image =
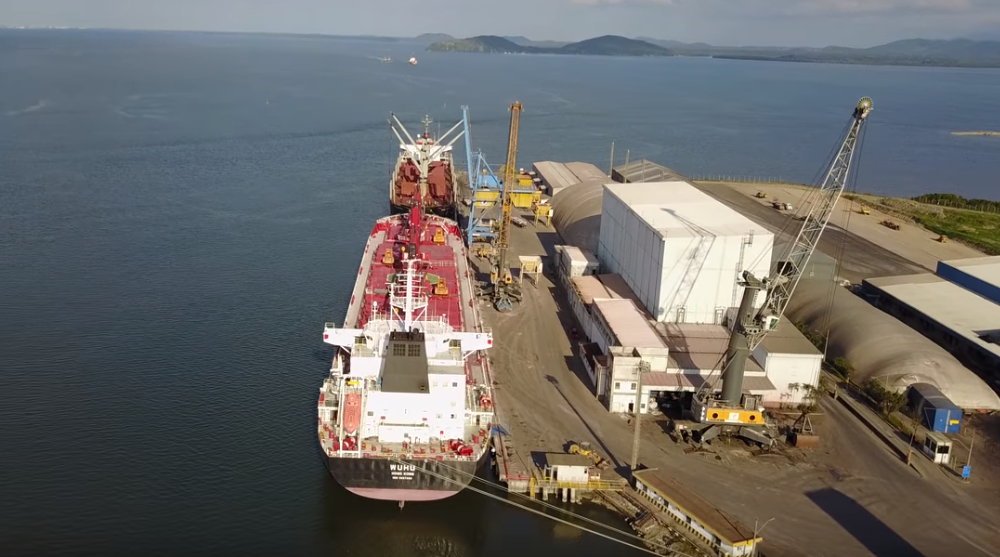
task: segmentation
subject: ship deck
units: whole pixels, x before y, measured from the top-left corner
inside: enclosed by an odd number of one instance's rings
[[[460,230],[454,221],[432,215],[424,215],[423,232],[417,250],[425,263],[420,270],[424,275],[424,286],[428,295],[425,315],[419,320],[444,320],[456,331],[483,331],[475,304],[466,253]],[[363,328],[369,319],[390,313],[389,279],[391,275],[401,272],[404,250],[409,250],[408,215],[392,215],[378,220],[369,237],[358,273],[358,277],[344,323],[346,327]],[[430,280],[440,280],[444,285],[444,291],[436,291]],[[387,251],[392,257],[386,257]]]
[[[474,451],[469,455],[461,455],[458,450],[449,446],[450,440],[433,437],[426,441],[418,442],[384,442],[373,436],[359,440],[357,449],[346,453],[340,456],[368,458],[382,458],[393,459],[397,458],[447,460],[461,461],[478,460],[487,447],[490,433],[488,427],[476,427],[469,425],[462,441]],[[321,444],[328,456],[334,456],[333,448],[336,435],[332,424],[321,424]]]
[[[355,447],[341,449],[336,425],[341,403],[336,387],[325,385],[321,393],[319,434],[324,451],[329,457],[360,458],[408,458],[418,460],[476,460],[486,450],[493,421],[492,382],[488,357],[481,353],[467,355],[465,370],[466,380],[465,405],[468,420],[460,442],[473,449],[472,454],[462,455],[459,447],[449,446],[452,441],[430,437],[419,443],[380,442],[375,436],[357,439]],[[425,315],[416,317],[418,321],[443,321],[455,331],[470,332],[488,332],[482,325],[465,247],[460,230],[454,221],[438,216],[425,214],[421,221],[422,232],[416,242],[418,255],[425,264],[419,266],[427,301]],[[362,329],[371,318],[385,319],[393,309],[390,304],[390,275],[402,272],[403,250],[411,250],[410,215],[399,214],[381,218],[376,223],[367,241],[343,327]],[[436,294],[432,281],[445,285]]]

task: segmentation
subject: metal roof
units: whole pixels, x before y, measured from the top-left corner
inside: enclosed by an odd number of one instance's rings
[[[583,303],[588,305],[594,302],[595,298],[613,298],[611,294],[599,279],[593,275],[586,275],[571,278],[571,283],[579,295]]]
[[[929,383],[912,383],[909,388],[918,393],[923,400],[930,404],[935,408],[952,408],[959,409],[956,405],[934,385]]]
[[[644,387],[666,387],[679,390],[693,391],[699,389],[706,381],[707,374],[699,374],[664,372],[651,372],[643,374],[642,381]],[[744,376],[743,387],[743,392],[760,391],[770,391],[775,389],[774,384],[765,376],[751,375]]]
[[[582,455],[578,454],[559,453],[551,452],[549,453],[544,453],[545,463],[550,466],[575,466],[589,468],[593,461]]]
[[[595,252],[598,245],[603,196],[603,188],[607,179],[602,180],[590,180],[554,191],[551,203],[553,210],[553,224],[559,234],[565,242]]]
[[[543,183],[548,185],[552,190],[553,195],[565,188],[588,181],[594,181],[607,182],[611,181],[607,174],[591,163],[579,162],[562,163],[551,161],[541,161],[533,164],[534,169]]]
[[[652,318],[646,310],[642,302],[621,275],[613,273],[596,275],[608,292],[610,297],[628,299],[632,300],[645,317]]]
[[[589,275],[573,277],[570,280],[584,304],[591,304],[596,299],[604,298],[617,299],[627,299],[632,301],[643,316],[648,320],[652,318],[642,305],[641,301],[619,274]]]
[[[920,274],[866,279],[865,283],[874,287],[879,291],[923,314],[928,318],[987,351],[1000,356],[1000,345],[984,340],[981,336],[997,332],[1000,328],[1000,305],[993,302],[946,280],[931,274]]]
[[[1000,256],[988,256],[984,257],[972,258],[939,262],[939,269],[941,264],[945,264],[983,281],[991,285],[1000,287]]]
[[[770,354],[793,354],[821,356],[821,352],[802,334],[789,318],[783,317],[778,323],[776,328],[768,333],[761,342],[761,346]]]
[[[669,350],[670,366],[675,369],[708,371],[718,368],[728,345],[731,332],[723,325],[662,323],[655,323],[655,330],[660,334]],[[764,368],[751,356],[746,362],[745,370],[749,372],[762,372]]]
[[[632,475],[659,495],[672,503],[688,516],[695,520],[705,528],[730,545],[735,544],[753,539],[754,534],[753,530],[749,528],[680,483],[654,468],[634,471]]]
[[[684,181],[657,182],[605,185],[605,195],[614,196],[627,206],[663,238],[721,236],[744,236],[750,233],[767,237],[773,236],[770,231]]]
[[[565,252],[567,257],[573,262],[583,262],[588,265],[599,265],[599,262],[595,255],[591,252],[574,245],[564,245],[559,247]]]
[[[619,346],[638,348],[664,348],[665,344],[633,301],[628,299],[605,299],[594,299],[594,307],[603,316],[611,331],[618,341]]]
[[[690,181],[687,177],[668,167],[644,159],[640,159],[631,162],[626,165],[615,166],[612,173],[616,180],[627,182],[681,181]]]
[[[565,164],[568,170],[574,174],[580,181],[593,180],[601,180],[610,181],[610,177],[606,173],[596,166],[590,163],[580,162],[570,162]]]
[[[549,161],[540,161],[533,164],[535,170],[542,182],[550,186],[555,191],[568,187],[581,181],[564,163]]]

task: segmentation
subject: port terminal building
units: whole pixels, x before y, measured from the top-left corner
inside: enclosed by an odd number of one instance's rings
[[[771,232],[705,194],[675,173],[658,173],[669,181],[633,183],[610,183],[606,177],[564,186],[553,199],[556,227],[567,245],[556,247],[555,264],[560,285],[580,326],[580,353],[598,397],[612,412],[632,412],[638,399],[641,412],[656,412],[663,397],[695,392],[707,382],[715,382],[730,335],[727,318],[743,294],[738,278],[745,269],[760,277],[769,276],[774,240]],[[744,391],[761,396],[765,405],[776,407],[800,404],[818,383],[822,355],[790,322],[784,320],[755,350],[747,364]],[[650,164],[646,172],[665,168]],[[642,393],[636,393],[641,372]],[[542,184],[548,182],[542,166]]]
[[[938,262],[935,273],[872,278],[862,282],[862,290],[875,305],[935,342],[959,359],[964,365],[977,372],[996,388],[1000,389],[1000,256],[993,256]]]

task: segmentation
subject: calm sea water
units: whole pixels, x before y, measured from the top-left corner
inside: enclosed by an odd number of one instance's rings
[[[575,556],[621,554],[620,547],[471,493],[402,511],[345,493],[325,472],[314,436],[314,402],[331,355],[319,338],[323,321],[342,318],[360,251],[373,219],[385,213],[387,182],[394,146],[384,118],[393,110],[412,123],[428,112],[444,124],[459,120],[461,104],[471,105],[474,143],[498,161],[506,141],[506,104],[524,101],[520,160],[587,160],[605,166],[611,140],[634,157],[648,157],[694,175],[750,175],[809,181],[822,166],[858,97],[873,95],[877,109],[869,125],[857,188],[902,196],[940,190],[996,199],[1000,139],[950,136],[951,129],[1000,129],[1000,72],[993,70],[890,68],[681,59],[426,54],[415,44],[352,40],[166,33],[0,31],[0,448],[0,554],[144,554],[507,555],[547,548]],[[420,65],[380,64],[374,57],[388,55],[398,61],[417,54]],[[588,509],[591,516],[614,521],[605,511]]]

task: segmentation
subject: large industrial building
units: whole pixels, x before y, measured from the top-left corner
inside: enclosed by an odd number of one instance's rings
[[[681,323],[722,323],[727,310],[738,305],[742,292],[737,280],[745,269],[760,277],[768,276],[771,265],[773,234],[684,181],[606,185],[604,192],[597,256],[606,271],[621,275],[657,321]]]
[[[597,395],[612,412],[632,412],[638,402],[640,412],[653,411],[662,400],[684,400],[707,383],[718,385],[718,370],[731,333],[724,323],[731,308],[737,305],[743,292],[737,281],[743,269],[767,277],[771,266],[773,235],[767,230],[711,198],[671,171],[667,182],[600,185],[601,198],[594,204],[595,185],[581,183],[563,188],[555,198],[557,228],[562,236],[584,241],[584,246],[556,246],[556,268],[570,307],[580,326],[581,355]],[[747,364],[743,387],[748,394],[760,395],[768,407],[802,403],[818,383],[822,356],[791,323],[783,321],[755,350]],[[540,168],[543,177],[550,168]]]
[[[976,370],[1000,387],[1000,257],[981,257],[969,259],[939,262],[935,274],[928,273],[867,279],[863,284],[864,291],[872,298],[876,306],[895,316],[943,347],[969,367]]]

